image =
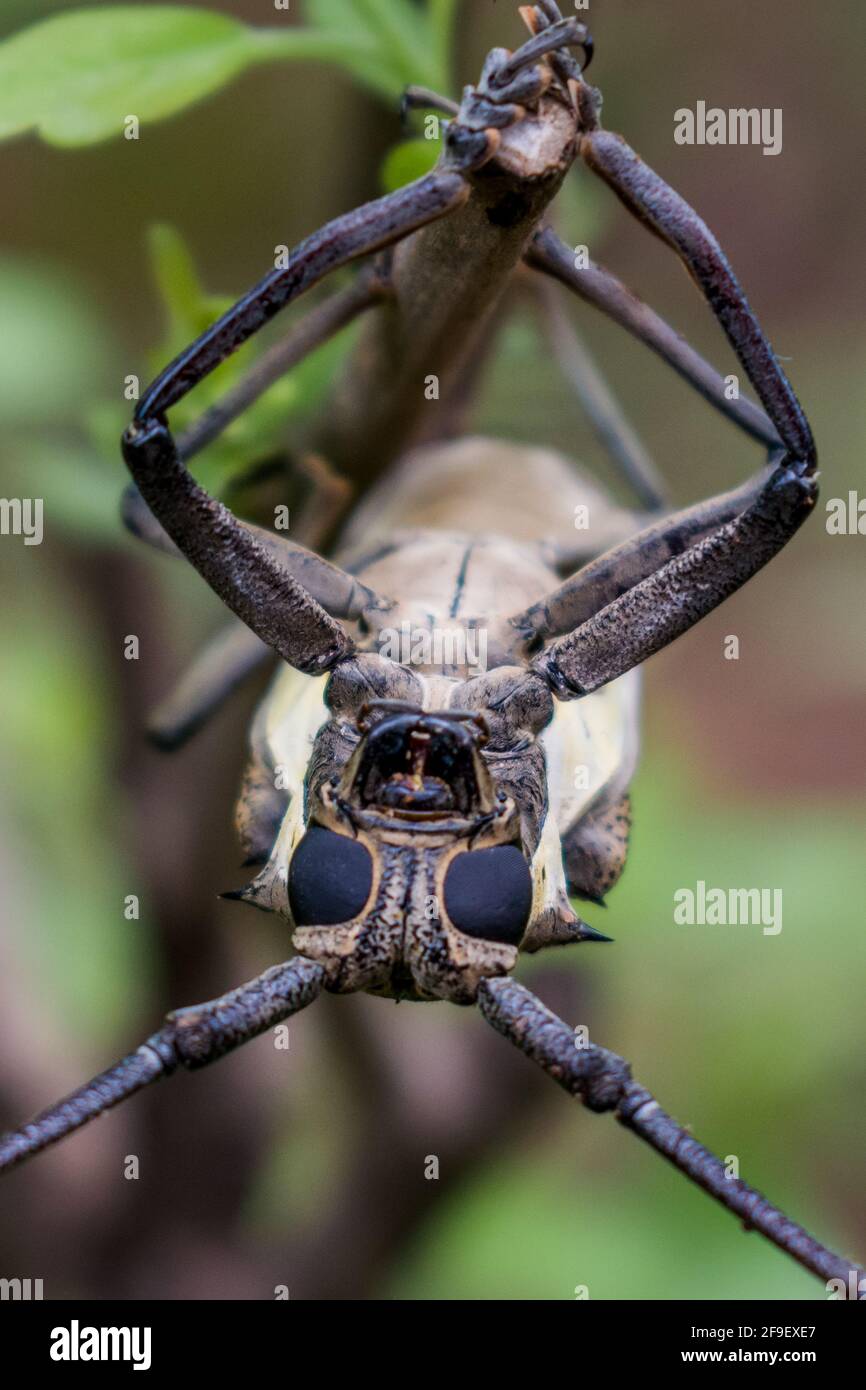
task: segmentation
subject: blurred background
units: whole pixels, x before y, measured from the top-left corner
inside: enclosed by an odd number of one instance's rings
[[[815,10],[798,0],[709,4],[593,0],[587,15],[597,44],[591,79],[605,91],[604,117],[702,212],[728,252],[807,409],[818,441],[824,482],[817,516],[766,573],[646,669],[644,734],[630,863],[607,908],[584,911],[616,944],[523,960],[517,975],[548,1003],[625,1057],[667,1108],[824,1242],[866,1255],[864,1119],[864,742],[864,536],[827,534],[825,500],[866,493],[863,301],[862,74],[866,13],[855,0]],[[196,575],[128,539],[116,515],[125,476],[114,442],[127,413],[122,378],[151,375],[171,334],[152,266],[184,275],[183,252],[162,225],[181,233],[208,294],[233,299],[266,271],[275,244],[292,244],[324,221],[379,193],[381,163],[400,135],[397,111],[330,66],[273,63],[131,141],[60,150],[29,134],[0,145],[0,185],[5,190],[0,261],[0,496],[44,496],[45,543],[1,542],[0,804],[0,1128],[19,1122],[144,1039],[168,1009],[214,996],[288,954],[281,922],[215,896],[245,880],[231,826],[249,719],[262,687],[246,690],[186,749],[168,758],[144,743],[144,719],[223,615]],[[582,1284],[593,1299],[825,1298],[822,1286],[732,1219],[609,1119],[582,1112],[468,1010],[329,996],[291,1022],[288,1052],[263,1038],[210,1070],[155,1088],[5,1180],[0,1203],[0,1275],[44,1279],[45,1297],[268,1298],[283,1284],[294,1298],[570,1299]],[[648,352],[580,305],[573,312],[683,505],[746,478],[760,455]],[[562,232],[617,272],[723,370],[735,370],[720,334],[673,257],[581,172],[562,206]],[[528,323],[514,321],[480,390],[473,425],[509,438],[554,443],[609,478],[607,463]],[[784,152],[674,145],[674,110],[707,104],[783,108]],[[673,925],[673,892],[703,879],[709,886],[782,888],[784,929]],[[525,31],[508,0],[458,3],[453,96],[495,43],[516,47]],[[56,0],[0,0],[0,35],[68,7]],[[211,0],[211,7],[261,26],[276,23],[267,0]],[[123,660],[126,635],[139,635],[139,661]],[[125,920],[126,895],[140,895],[141,919]],[[739,636],[740,660],[723,659],[727,635]],[[425,1156],[439,1157],[439,1181],[425,1180]],[[141,1161],[137,1181],[122,1176],[130,1154]],[[302,0],[277,22],[303,19]]]

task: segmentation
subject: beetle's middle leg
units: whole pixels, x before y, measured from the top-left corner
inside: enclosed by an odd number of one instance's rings
[[[563,864],[569,893],[599,905],[619,880],[626,863],[631,825],[631,803],[628,793],[615,787],[603,790],[562,839]]]
[[[638,434],[627,419],[592,355],[577,332],[552,285],[542,281],[536,285],[536,301],[543,333],[564,378],[575,392],[594,431],[620,475],[625,479],[646,510],[651,512],[665,510],[668,499],[666,486],[656,465]]]
[[[719,412],[768,449],[781,443],[776,430],[764,411],[743,393],[729,400],[724,377],[657,313],[608,269],[594,262],[577,269],[574,252],[548,225],[537,232],[526,251],[527,264],[564,285],[584,301],[604,314],[653,351]]]

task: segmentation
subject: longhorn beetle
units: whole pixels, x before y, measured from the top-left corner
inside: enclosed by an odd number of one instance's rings
[[[178,1010],[137,1050],[0,1142],[0,1168],[10,1168],[179,1066],[203,1067],[330,991],[477,1005],[487,1021],[594,1111],[608,1110],[717,1199],[817,1275],[849,1286],[850,1263],[825,1248],[739,1179],[664,1112],[615,1053],[576,1044],[572,1030],[510,976],[521,951],[600,937],[570,908],[568,894],[599,902],[621,874],[627,847],[639,664],[696,624],[778,553],[812,511],[816,498],[816,453],[808,422],[718,243],[697,214],[600,119],[601,94],[584,80],[593,47],[586,26],[542,0],[520,10],[531,37],[514,52],[496,47],[458,106],[428,91],[410,88],[405,102],[447,116],[442,156],[433,172],[315,231],[165,369],[141,397],[121,445],[134,485],[125,500],[126,521],[141,536],[185,556],[240,621],[157,719],[162,742],[179,743],[266,654],[279,657],[279,672],[255,720],[237,823],[257,876],[238,896],[288,919],[294,957],[217,1000]],[[185,465],[283,371],[353,318],[373,309],[321,431],[322,452],[369,491],[339,536],[339,567],[298,543],[240,520],[196,483]],[[423,436],[424,378],[438,376],[452,415],[469,386],[491,315],[518,279],[545,296],[554,347],[569,365],[592,419],[641,498],[641,514],[615,508],[589,479],[557,454],[487,440]],[[745,486],[674,514],[665,508],[659,478],[550,297],[554,280],[588,300],[650,346],[768,452],[768,466]],[[577,157],[598,174],[635,216],[677,254],[710,304],[761,404],[728,399],[722,378],[607,270],[577,264],[548,221],[547,210]],[[341,266],[368,257],[352,283],[313,310],[176,444],[166,419],[171,407],[278,312]],[[592,544],[576,549],[568,523],[576,505],[592,506]],[[577,791],[561,773],[579,764],[592,768],[591,787]],[[408,635],[409,651],[388,649],[394,633]],[[473,643],[484,637],[486,661],[468,658]],[[533,499],[517,498],[531,478]]]

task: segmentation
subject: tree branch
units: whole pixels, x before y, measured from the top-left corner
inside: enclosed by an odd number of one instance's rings
[[[755,1229],[808,1270],[825,1281],[840,1280],[846,1289],[859,1289],[864,1270],[825,1247],[741,1179],[727,1176],[724,1164],[662,1109],[650,1092],[632,1078],[630,1065],[616,1054],[593,1044],[578,1046],[572,1029],[523,986],[509,978],[482,980],[477,1000],[482,1014],[493,1027],[527,1055],[571,1095],[579,1097],[594,1112],[613,1111],[619,1121],[635,1133],[717,1201],[743,1220],[746,1229]]]
[[[449,216],[405,238],[390,254],[389,295],[380,313],[366,323],[310,445],[363,490],[384,473],[386,467],[420,439],[434,437],[444,406],[472,366],[492,314],[506,291],[545,210],[558,191],[575,154],[575,116],[552,98],[544,97],[537,115],[504,129],[496,157],[467,176],[471,196]],[[440,404],[432,404],[426,388],[430,376],[438,379]]]

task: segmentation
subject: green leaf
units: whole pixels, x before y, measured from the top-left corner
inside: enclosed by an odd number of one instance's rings
[[[7,471],[6,488],[12,479],[22,495],[44,499],[45,515],[52,534],[59,532],[74,536],[80,543],[119,544],[125,539],[119,516],[119,494],[125,479],[119,465],[118,437],[129,413],[114,411],[109,454],[53,432],[42,437],[11,438],[15,456]]]
[[[44,20],[0,43],[0,139],[35,127],[48,142],[63,146],[83,145],[122,134],[126,117],[135,115],[141,123],[166,118],[219,88],[249,65],[282,57],[317,59],[349,63],[358,56],[358,44],[337,33],[328,34],[294,28],[253,30],[231,17],[195,7],[121,5],[73,11]]]
[[[402,67],[406,82],[418,80],[417,67],[420,61],[426,67],[428,58],[426,14],[409,0],[354,0],[355,9],[362,15],[370,33],[376,35],[392,56],[396,65]]]
[[[202,317],[209,312],[209,306],[195,266],[191,251],[177,230],[167,224],[157,224],[148,229],[148,251],[155,281],[170,317],[172,338],[188,339],[196,337],[202,331]]]
[[[440,90],[448,87],[447,64],[443,59],[433,29],[433,7],[418,8],[411,0],[306,0],[305,12],[318,31],[330,35],[343,35],[359,46],[352,60],[343,64],[361,81],[391,101],[397,99],[407,85],[414,83]]]
[[[307,0],[308,28],[287,24],[254,30],[231,16],[199,8],[168,5],[115,5],[70,11],[43,20],[0,43],[0,140],[35,128],[48,142],[62,146],[82,146],[125,133],[129,116],[144,124],[169,117],[214,92],[251,65],[281,59],[321,61],[337,65],[392,103],[407,84],[416,82],[445,92],[448,88],[448,50],[456,0],[433,0],[422,10],[410,0]]]
[[[199,10],[165,6],[146,8],[119,6],[71,12],[44,20],[7,40],[0,48],[0,137],[35,127],[48,140],[61,145],[76,145],[122,133],[125,116],[136,115],[142,122],[167,116],[219,87],[251,60],[247,28],[232,18]]]
[[[381,32],[371,25],[358,0],[306,0],[305,14],[314,27],[313,32],[332,37],[340,36],[353,47],[353,56],[341,64],[360,82],[390,102],[396,100],[409,80],[402,53],[383,40]]]
[[[152,378],[231,306],[231,296],[209,294],[202,285],[192,252],[176,228],[160,224],[148,229],[148,253],[152,274],[165,308],[166,329],[159,343],[147,355],[147,378]],[[196,469],[207,487],[217,490],[237,471],[249,464],[256,451],[269,449],[276,426],[284,421],[298,395],[289,375],[275,385],[209,447]],[[172,427],[179,435],[205,410],[218,401],[243,375],[262,348],[254,339],[224,361],[186,398],[180,401],[172,410]],[[119,408],[92,413],[90,422],[94,438],[113,444],[120,419]]]
[[[453,34],[458,0],[429,0],[428,8],[433,56],[439,72],[437,91],[446,96],[451,88],[451,66],[450,61],[453,43]]]
[[[440,151],[439,141],[419,138],[403,142],[393,147],[386,157],[380,173],[380,180],[385,192],[391,192],[427,174],[436,164]]]

